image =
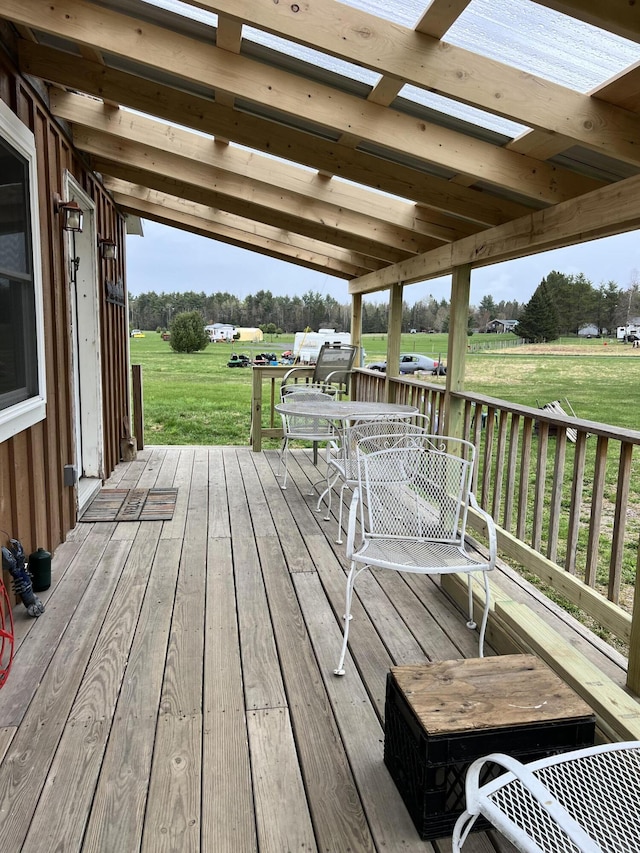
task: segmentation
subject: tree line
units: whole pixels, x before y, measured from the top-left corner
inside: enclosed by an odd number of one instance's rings
[[[350,329],[351,302],[342,304],[332,297],[309,291],[301,296],[275,296],[268,290],[260,290],[242,299],[228,292],[145,293],[129,297],[130,321],[132,327],[144,329],[168,329],[178,314],[195,311],[201,315],[204,325],[218,322],[241,327],[271,327],[281,333],[291,333],[305,329],[332,328],[340,332]],[[612,281],[596,287],[582,274],[575,276],[553,271],[540,282],[529,303],[522,304],[517,301],[497,301],[485,295],[477,306],[469,306],[469,329],[484,331],[491,319],[519,320],[521,336],[533,340],[540,338],[551,340],[559,335],[574,334],[584,325],[592,324],[600,330],[612,332],[619,325],[624,325],[630,317],[640,316],[640,293],[636,282],[625,291]],[[430,296],[411,305],[403,304],[402,330],[448,331],[450,302]],[[386,333],[389,325],[389,307],[387,302],[364,298],[362,306],[362,331],[366,334]],[[531,320],[530,314],[539,317],[529,329]],[[543,321],[546,325],[541,332],[535,327]]]
[[[160,293],[150,292],[129,296],[130,327],[150,330],[169,329],[178,314],[195,311],[199,312],[205,325],[216,323],[230,324],[239,327],[269,327],[281,333],[292,333],[306,329],[332,328],[338,331],[349,331],[351,319],[351,302],[341,304],[332,297],[309,291],[300,297],[274,296],[269,290],[260,290],[255,294],[241,299],[227,292],[208,294],[190,291],[182,293]],[[429,298],[410,305],[403,303],[403,331],[412,329],[443,332],[448,330],[450,307],[448,300]],[[362,329],[365,334],[386,333],[389,325],[389,307],[387,302],[375,302],[365,298],[362,307]],[[497,316],[516,320],[519,310],[518,302],[495,302],[490,297],[484,299],[478,308],[472,311],[473,321],[484,325]]]
[[[640,315],[640,295],[638,283],[634,281],[626,290],[621,288],[613,280],[596,287],[582,274],[574,276],[553,271],[542,280],[528,303],[522,307],[515,333],[530,342],[552,341],[563,335],[577,334],[580,329],[592,324],[599,334],[614,334],[617,327],[622,326]]]

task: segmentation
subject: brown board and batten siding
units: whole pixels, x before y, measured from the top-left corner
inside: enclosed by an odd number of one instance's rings
[[[116,261],[104,261],[98,255],[100,338],[103,390],[103,446],[104,476],[108,477],[120,459],[120,441],[125,421],[129,424],[130,412],[127,355],[128,322],[125,300],[114,301],[107,298],[107,279],[125,284],[124,260],[125,221],[85,159],[75,151],[65,128],[52,117],[47,107],[47,94],[44,85],[19,74],[12,58],[11,32],[4,24],[0,28],[0,97],[32,132],[36,141],[43,292],[47,402],[45,420],[0,443],[0,529],[21,540],[27,553],[39,546],[53,551],[77,522],[75,488],[64,485],[64,467],[75,459],[69,283],[61,222],[53,207],[53,193],[64,196],[64,174],[68,171],[95,203],[97,231],[100,236],[116,242],[119,254]]]

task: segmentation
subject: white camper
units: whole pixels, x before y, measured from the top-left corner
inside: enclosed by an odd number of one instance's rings
[[[626,325],[617,327],[617,340],[625,342],[629,340],[633,340],[640,337],[640,325],[634,324],[628,324]]]
[[[319,329],[318,332],[296,332],[294,340],[293,355],[295,362],[301,364],[315,364],[321,347],[325,343],[351,345],[351,337],[350,333],[345,333],[337,332],[333,329]]]

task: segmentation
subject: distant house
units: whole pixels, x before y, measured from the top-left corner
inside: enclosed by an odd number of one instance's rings
[[[236,330],[234,326],[230,324],[215,323],[205,326],[205,331],[212,342],[219,342],[232,341]]]
[[[251,327],[236,327],[230,324],[216,323],[205,326],[205,331],[212,342],[230,342],[234,340],[245,342],[261,342],[263,339],[263,333],[259,328]]]
[[[514,332],[518,321],[517,320],[495,319],[486,324],[485,333],[495,333]]]

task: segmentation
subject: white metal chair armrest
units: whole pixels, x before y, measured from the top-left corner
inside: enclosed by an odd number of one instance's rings
[[[492,754],[471,763],[466,776],[466,810],[457,820],[452,837],[452,853],[459,853],[478,815],[482,814],[520,851],[528,853],[611,853],[615,850],[627,853],[640,850],[640,808],[637,803],[637,792],[640,781],[640,741],[590,747],[537,760],[525,765],[512,757],[502,754]],[[504,767],[508,772],[488,783],[479,785],[483,770],[488,763]]]
[[[486,533],[488,539],[489,549],[489,560],[494,566],[497,559],[497,536],[495,523],[493,517],[486,511],[480,507],[474,493],[470,491],[469,496],[469,505],[475,512],[481,516],[487,528]]]
[[[350,560],[355,550],[355,542],[356,524],[360,499],[360,494],[359,490],[356,486],[353,491],[349,512],[348,521],[348,526],[346,546],[346,558]]]

